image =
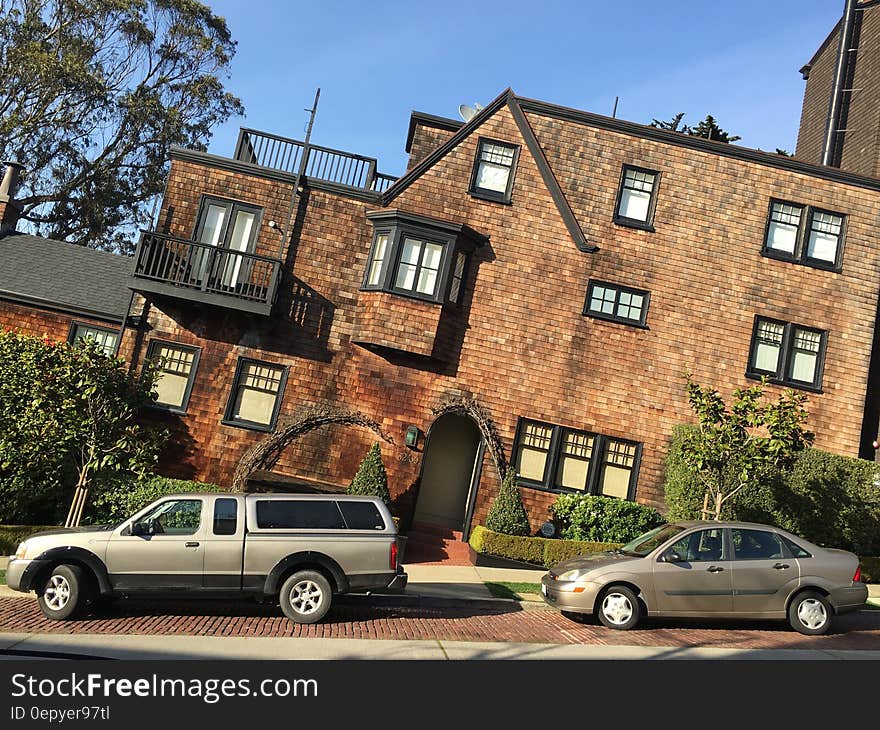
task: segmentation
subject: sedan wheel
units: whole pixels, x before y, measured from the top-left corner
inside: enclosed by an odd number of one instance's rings
[[[603,625],[609,628],[621,630],[627,630],[633,628],[638,622],[641,616],[641,605],[636,595],[628,588],[624,586],[612,586],[603,593],[599,601],[598,616]]]
[[[832,612],[830,605],[822,595],[813,591],[807,591],[796,596],[789,608],[788,614],[789,622],[794,630],[807,635],[821,635],[826,633],[830,628]]]

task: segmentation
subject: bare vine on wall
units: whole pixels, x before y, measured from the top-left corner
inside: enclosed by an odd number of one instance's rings
[[[435,419],[450,413],[467,415],[475,422],[485,441],[500,481],[504,479],[508,467],[503,445],[494,422],[487,409],[480,404],[471,396],[452,396],[444,399],[439,405],[432,409]]]
[[[333,405],[315,405],[303,409],[276,431],[254,445],[246,451],[239,461],[233,477],[232,488],[237,491],[245,491],[249,479],[254,472],[262,470],[271,471],[286,448],[299,437],[315,429],[332,425],[358,426],[369,429],[386,442],[393,444],[394,440],[376,421],[357,411],[350,410]]]

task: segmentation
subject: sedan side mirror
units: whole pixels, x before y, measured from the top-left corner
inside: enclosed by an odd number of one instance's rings
[[[663,554],[662,558],[663,562],[676,563],[687,562],[678,552],[670,550]]]
[[[150,534],[147,524],[141,522],[137,522],[132,524],[131,529],[131,536],[146,536]]]

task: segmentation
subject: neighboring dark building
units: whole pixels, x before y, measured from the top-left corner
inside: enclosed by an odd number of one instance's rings
[[[810,61],[800,70],[807,81],[796,151],[797,158],[816,164],[827,164],[862,175],[880,177],[880,0],[849,1],[843,15]],[[846,41],[841,55],[841,39]]]

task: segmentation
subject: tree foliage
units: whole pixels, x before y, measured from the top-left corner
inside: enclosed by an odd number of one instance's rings
[[[781,467],[790,464],[796,454],[813,442],[814,434],[803,427],[809,417],[805,408],[806,396],[789,389],[780,394],[775,402],[765,400],[765,380],[752,387],[735,389],[729,407],[716,390],[700,386],[687,374],[686,388],[689,402],[698,419],[699,430],[694,437],[684,440],[681,451],[685,463],[690,466],[700,481],[710,513],[717,520],[721,518],[725,504],[739,494],[761,470],[769,466]]]
[[[67,511],[72,523],[77,523],[90,487],[98,475],[119,471],[143,474],[154,466],[166,432],[139,424],[136,417],[143,406],[152,401],[157,370],[147,367],[142,377],[131,376],[122,360],[108,355],[91,339],[72,346],[8,331],[0,333],[0,521],[59,520],[61,506],[74,495],[78,509]]]
[[[487,516],[486,526],[489,530],[508,535],[527,536],[531,534],[531,529],[527,514],[523,505],[518,487],[516,483],[516,471],[512,468],[508,468],[497,496],[493,502]]]
[[[708,115],[694,127],[682,123],[685,116],[684,111],[676,114],[668,121],[653,119],[650,126],[671,131],[679,132],[691,136],[695,136],[726,143],[738,141],[742,138],[736,135],[732,135],[720,127],[712,115]]]
[[[376,496],[382,498],[386,505],[390,506],[391,500],[387,484],[387,476],[382,457],[379,442],[373,444],[362,461],[355,476],[347,490],[348,494]]]
[[[0,0],[0,159],[16,159],[28,169],[18,196],[23,205],[23,218],[40,235],[115,250],[129,250],[133,228],[149,223],[149,202],[163,190],[169,150],[175,144],[203,150],[215,126],[244,111],[240,101],[222,86],[236,48],[224,19],[196,0]]]

